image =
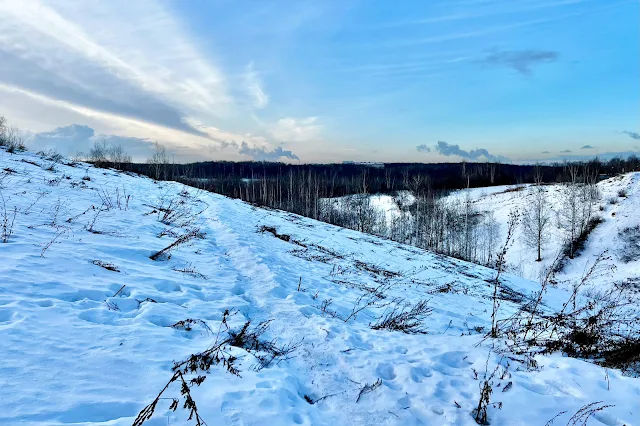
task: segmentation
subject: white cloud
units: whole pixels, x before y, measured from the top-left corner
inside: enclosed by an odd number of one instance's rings
[[[311,117],[300,119],[289,118],[281,118],[270,130],[271,135],[278,141],[289,142],[305,142],[319,139],[322,128],[322,125],[316,124],[317,120],[317,117]]]
[[[173,16],[156,0],[111,0],[107,2],[86,2],[82,0],[3,0],[0,5],[0,82],[48,97],[91,109],[144,120],[187,131],[188,127],[182,123],[182,116],[194,116],[203,119],[227,116],[233,105],[226,79],[220,69],[209,62],[194,46]]]
[[[246,87],[246,91],[252,101],[253,108],[262,109],[266,107],[269,102],[269,98],[263,89],[258,73],[255,71],[253,63],[250,63],[247,67],[244,76]]]
[[[99,123],[101,125],[100,132],[128,137],[158,141],[167,144],[169,148],[183,148],[193,153],[208,152],[213,144],[218,148],[225,147],[221,140],[217,140],[204,133],[200,135],[187,132],[158,124],[91,109],[64,101],[49,98],[45,96],[18,88],[0,84],[0,94],[7,94],[14,99],[24,98],[36,102],[43,107],[43,111],[54,111],[57,116],[66,116],[73,120],[84,118],[95,126]],[[3,104],[0,96],[0,107]]]
[[[219,142],[224,147],[231,145],[239,146],[243,142],[248,141],[256,145],[264,147],[268,147],[269,145],[265,138],[261,136],[251,134],[251,133],[238,134],[225,131],[213,126],[207,126],[197,120],[191,119],[185,120],[192,126],[205,134],[212,139]]]

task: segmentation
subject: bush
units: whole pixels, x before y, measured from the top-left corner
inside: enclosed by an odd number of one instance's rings
[[[13,233],[13,228],[18,211],[17,206],[12,209],[8,209],[3,195],[0,192],[0,198],[2,202],[2,209],[0,219],[0,241],[3,243],[7,243],[12,235]]]
[[[251,321],[246,321],[240,329],[232,330],[228,324],[228,319],[236,313],[225,310],[215,341],[209,348],[199,353],[193,354],[183,361],[174,363],[172,376],[153,401],[141,410],[134,421],[132,426],[141,426],[152,417],[160,400],[171,399],[169,410],[176,411],[181,405],[189,414],[188,420],[193,420],[197,426],[206,424],[200,415],[196,403],[191,394],[191,388],[202,385],[213,366],[221,365],[230,373],[239,377],[241,368],[237,365],[238,357],[232,354],[233,348],[239,349],[252,356],[258,361],[255,371],[266,368],[273,363],[288,359],[301,343],[279,346],[273,341],[264,340],[263,335],[267,331],[270,321],[262,322],[255,326],[251,326]],[[178,383],[180,390],[180,396],[170,398],[162,397],[173,383]],[[200,320],[189,319],[175,324],[171,327],[178,328],[185,328],[195,323],[210,329]]]
[[[150,256],[150,260],[157,260],[161,259],[167,255],[171,251],[179,246],[189,242],[194,239],[202,239],[205,237],[205,233],[201,232],[199,228],[192,228],[187,230],[184,234],[180,235],[174,242]]]
[[[640,260],[640,225],[636,225],[638,226],[625,228],[618,233],[618,238],[622,241],[623,245],[618,254],[619,254],[620,260],[624,263]]]
[[[587,239],[591,232],[600,224],[604,222],[604,220],[600,215],[592,217],[578,236],[575,241],[567,241],[564,245],[561,252],[561,258],[556,262],[554,262],[554,272],[559,272],[563,270],[568,260],[576,257],[584,250]]]
[[[601,263],[610,259],[600,255],[579,282],[575,283],[569,297],[557,312],[543,312],[542,297],[548,285],[552,281],[553,271],[548,274],[534,300],[508,319],[500,321],[500,337],[506,336],[511,343],[510,350],[517,354],[525,354],[548,353],[560,351],[571,357],[585,359],[606,367],[617,368],[629,374],[636,375],[640,372],[640,311],[634,298],[628,296],[625,288],[612,288],[605,291],[583,294],[583,290],[596,275],[600,276],[602,271]]]
[[[24,143],[24,138],[20,135],[20,131],[15,127],[8,127],[6,119],[2,116],[0,116],[0,147],[5,147],[8,153],[13,153],[17,151],[23,151],[27,149]]]
[[[380,330],[384,329],[388,330],[399,331],[408,334],[426,334],[427,332],[422,323],[427,316],[431,314],[432,310],[427,304],[427,301],[420,301],[408,310],[395,307],[389,312],[384,315],[374,324],[370,327],[375,330]]]

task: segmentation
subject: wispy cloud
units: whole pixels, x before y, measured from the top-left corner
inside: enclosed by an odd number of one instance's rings
[[[563,150],[559,152],[561,153],[570,153],[573,151],[566,149],[568,150]]]
[[[551,154],[551,152],[549,151],[542,151],[542,154]]]
[[[478,160],[483,159],[489,161],[503,161],[508,160],[507,158],[499,155],[493,155],[483,148],[479,148],[468,151],[461,149],[458,145],[450,144],[444,141],[438,141],[435,147],[435,151],[445,156],[458,156],[468,160]]]
[[[422,144],[415,147],[418,152],[422,152],[426,153],[431,152],[431,148],[429,147],[425,144]]]
[[[553,51],[535,50],[521,50],[519,51],[509,51],[495,52],[484,58],[482,62],[488,65],[511,68],[522,74],[529,75],[532,73],[532,67],[545,63],[555,62],[559,59],[559,54]]]
[[[392,40],[388,46],[397,46],[395,47],[447,42],[457,40],[482,37],[502,32],[528,27],[546,24],[575,18],[582,15],[598,13],[608,9],[617,7],[626,2],[622,1],[620,2],[608,2],[601,5],[561,14],[546,16],[542,18],[517,21],[511,21],[505,24],[489,25],[484,25],[478,29],[461,32],[457,32],[421,38],[416,38],[401,40]],[[461,14],[450,15],[449,20],[445,17],[441,21],[452,20],[457,20],[468,16]]]
[[[276,161],[284,159],[299,160],[298,156],[294,155],[292,151],[288,150],[283,150],[283,148],[279,146],[272,150],[265,149],[264,147],[250,147],[246,142],[242,142],[240,149],[240,154],[247,155],[253,159],[259,161]]]
[[[96,110],[61,100],[55,99],[36,93],[16,87],[0,84],[0,93],[9,95],[9,97],[17,95],[33,101],[35,104],[44,106],[46,110],[56,112],[62,111],[73,117],[79,117],[95,123],[101,123],[102,127],[110,129],[107,133],[115,133],[142,139],[148,138],[177,146],[188,144],[187,151],[195,152],[205,150],[205,152],[209,150],[213,142],[217,140],[197,129],[189,132],[142,120],[128,117],[113,113]]]
[[[270,133],[276,140],[286,142],[304,142],[317,139],[320,137],[322,126],[317,123],[317,117],[310,117],[302,119],[296,119],[289,117],[278,120],[276,124],[270,128]]]
[[[621,133],[626,135],[636,140],[640,140],[640,133],[635,132],[631,131],[622,131]]]
[[[597,147],[590,145],[585,145],[580,148],[580,149],[585,150],[596,149]]]
[[[586,0],[559,0],[552,2],[539,2],[530,4],[526,4],[522,7],[510,8],[512,7],[496,7],[491,2],[487,2],[485,8],[483,3],[473,9],[478,9],[478,12],[472,13],[464,13],[446,14],[418,19],[413,19],[393,22],[383,26],[384,28],[389,27],[430,24],[455,21],[472,20],[503,15],[518,14],[546,9],[583,4]],[[514,2],[508,6],[518,6],[519,4]]]
[[[0,79],[6,83],[85,107],[149,121],[183,130],[189,130],[181,121],[182,116],[197,115],[224,114],[231,103],[224,76],[220,70],[211,64],[198,52],[170,13],[156,0],[123,1],[119,0],[89,4],[80,0],[53,2],[34,0],[5,0],[0,5],[0,46],[4,59]]]
[[[252,102],[253,107],[260,109],[265,108],[269,102],[269,98],[263,89],[258,73],[254,70],[254,64],[250,63],[247,67],[244,76],[246,87],[246,91]]]

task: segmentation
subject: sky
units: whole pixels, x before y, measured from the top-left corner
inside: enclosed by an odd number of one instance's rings
[[[66,155],[88,151],[93,142],[120,144],[138,160],[145,160],[157,142],[165,146],[176,161],[257,160],[297,162],[394,161],[426,162],[471,160],[523,162],[640,151],[640,0],[286,0],[106,0],[1,0],[0,5],[0,114],[24,132],[31,148],[56,150]]]

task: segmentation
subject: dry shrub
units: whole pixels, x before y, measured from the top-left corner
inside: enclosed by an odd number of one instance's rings
[[[240,368],[238,364],[238,357],[234,354],[238,349],[254,357],[258,362],[254,369],[258,371],[267,367],[273,363],[288,359],[301,343],[279,346],[274,340],[268,341],[263,339],[263,334],[267,331],[270,321],[260,323],[256,326],[251,326],[251,321],[247,321],[240,329],[233,330],[229,327],[228,319],[236,313],[225,310],[214,343],[207,349],[199,353],[193,354],[183,361],[174,363],[173,369],[173,375],[151,403],[142,409],[134,421],[132,426],[141,426],[152,417],[159,402],[165,399],[171,399],[169,409],[175,412],[180,406],[188,412],[188,420],[194,421],[197,426],[207,425],[199,414],[197,405],[191,394],[191,389],[202,384],[214,366],[221,365],[231,374],[240,376]],[[180,396],[170,398],[162,397],[173,383],[177,383],[180,389]],[[192,323],[186,322],[186,326]]]
[[[120,270],[113,264],[101,261],[96,259],[91,262],[93,264],[97,266],[99,266],[110,271],[116,272],[120,272]]]
[[[192,228],[187,230],[184,234],[180,235],[174,242],[170,244],[166,247],[151,255],[150,258],[152,260],[158,260],[164,258],[172,250],[179,246],[187,243],[194,239],[201,239],[205,238],[205,233],[198,228]]]
[[[375,330],[380,330],[384,329],[388,330],[399,331],[408,334],[426,334],[428,330],[424,329],[423,320],[432,313],[432,308],[429,307],[426,300],[419,302],[407,310],[396,306],[390,311],[385,314],[374,324],[370,327]]]

